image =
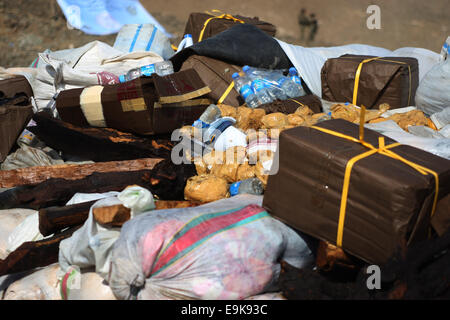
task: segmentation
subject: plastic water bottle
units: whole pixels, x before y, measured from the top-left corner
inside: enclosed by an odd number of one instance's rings
[[[263,79],[257,78],[252,81],[252,86],[255,91],[255,94],[262,105],[263,104],[269,103],[273,101],[273,99],[270,94],[266,84],[265,83]]]
[[[177,52],[181,51],[183,49],[193,45],[193,41],[192,36],[191,34],[185,34],[177,49]]]
[[[259,104],[264,104],[272,102],[274,100],[270,94],[266,84],[262,77],[263,76],[256,76],[256,77],[250,73],[250,67],[248,66],[243,66],[243,71],[248,78],[250,79],[252,87],[258,100],[259,100]]]
[[[289,76],[294,83],[299,87],[301,94],[300,96],[302,96],[306,95],[306,93],[302,85],[301,80],[295,67],[291,67],[289,70]]]
[[[282,100],[286,100],[287,96],[281,88],[277,81],[279,77],[283,75],[282,70],[271,70],[255,68],[247,65],[243,67],[243,71],[250,77],[262,79],[272,100],[276,100],[277,99]]]
[[[291,98],[298,97],[302,95],[302,93],[298,87],[290,78],[285,76],[281,76],[277,81],[281,88],[289,98]]]
[[[247,77],[240,77],[238,73],[234,73],[232,76],[233,79],[237,90],[241,95],[244,99],[247,105],[251,108],[256,108],[260,103],[250,84],[250,82]]]
[[[275,71],[271,71],[273,72],[267,72],[267,73],[264,80],[271,95],[274,101],[275,100],[277,99],[282,100],[286,100],[288,97],[277,81],[283,73]]]
[[[211,104],[202,114],[199,118],[199,119],[194,122],[193,126],[199,128],[204,128],[209,127],[211,123],[212,123],[221,117],[221,112],[219,108],[214,104]]]
[[[232,196],[239,194],[248,194],[259,195],[263,194],[264,190],[264,187],[262,182],[257,178],[250,178],[231,184],[229,189],[231,197]]]
[[[127,74],[119,76],[119,81],[122,83],[141,77],[142,75],[149,76],[155,73],[159,75],[159,76],[163,76],[168,75],[174,73],[173,65],[171,61],[163,61],[159,62],[145,66],[128,70]]]

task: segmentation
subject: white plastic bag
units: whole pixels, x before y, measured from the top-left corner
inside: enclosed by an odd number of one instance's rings
[[[32,271],[30,274],[23,276],[9,284],[4,293],[4,300],[62,300],[63,298],[69,300],[117,300],[108,285],[99,275],[93,272],[78,273],[74,273],[71,278],[62,273],[58,264],[52,264],[52,265]],[[72,280],[69,286],[68,279]]]
[[[34,93],[35,100],[39,110],[46,107],[58,91],[86,87],[101,84],[111,84],[111,75],[115,76],[115,82],[118,82],[118,76],[126,73],[131,69],[151,64],[157,62],[164,60],[161,56],[152,52],[137,52],[125,53],[112,47],[105,43],[98,41],[93,41],[79,48],[63,50],[49,53],[40,53],[37,68],[27,74],[22,71],[17,71],[21,74],[25,75],[29,81]],[[13,72],[13,70],[6,69],[7,72]]]
[[[8,287],[4,294],[4,300],[61,300],[61,296],[59,290],[59,282],[58,280],[59,264],[54,264],[37,271],[21,279],[16,281]]]
[[[32,241],[38,241],[44,239],[44,236],[40,233],[39,228],[39,213],[35,212],[27,217],[17,226],[9,236],[7,242],[7,247],[6,249],[8,254],[14,251],[24,243]]]
[[[242,299],[262,293],[276,290],[276,285],[280,270],[279,260],[283,259],[299,268],[312,261],[312,255],[303,239],[294,231],[266,213],[261,206],[263,197],[244,194],[197,207],[154,211],[143,214],[124,224],[119,238],[113,246],[110,275],[107,280],[116,297],[122,299]]]
[[[5,259],[9,253],[8,253],[7,249],[8,245],[8,239],[11,234],[17,226],[18,226],[28,217],[32,215],[37,213],[37,211],[29,209],[7,209],[5,210],[0,210],[0,259]]]
[[[127,24],[121,28],[118,34],[113,47],[124,52],[148,51],[153,52],[161,56],[164,60],[168,60],[175,53],[171,46],[169,38],[159,29],[154,24]]]
[[[113,191],[109,192],[103,193],[76,193],[66,204],[66,206],[71,205],[98,200],[106,198],[115,197],[119,195],[119,192]]]
[[[421,81],[417,90],[415,99],[417,107],[425,113],[429,115],[442,111],[445,107],[450,107],[450,59],[448,59],[436,65],[427,73],[422,81]]]
[[[114,295],[111,289],[107,284],[103,278],[94,272],[89,272],[81,274],[80,289],[71,289],[67,296],[67,300],[117,300]]]
[[[48,153],[41,149],[22,145],[18,150],[13,153],[9,155],[1,165],[1,170],[12,170],[29,167],[38,166],[47,166],[64,164],[64,162],[58,155],[54,149],[52,153]],[[46,147],[46,151],[50,150],[50,148]],[[54,156],[52,158],[51,154]]]
[[[431,117],[430,117],[433,122],[438,130],[439,130],[450,124],[450,104],[449,106],[445,108],[441,111],[437,113],[432,114]]]
[[[154,199],[152,193],[148,190],[144,188],[137,186],[129,186],[118,195],[118,199],[122,202],[125,207],[131,209],[132,216],[149,210],[153,210],[155,207]]]
[[[92,212],[93,208],[109,206],[121,204],[131,209],[131,219],[146,209],[150,209],[155,207],[152,194],[147,190],[138,186],[130,186],[120,193],[114,192],[103,194],[94,194],[90,195],[86,194],[79,195],[76,200],[89,201],[93,199],[109,195],[109,197],[102,198],[91,206],[88,218],[82,227],[74,232],[70,238],[61,241],[59,248],[59,262],[63,272],[67,272],[70,266],[77,266],[81,268],[95,267],[95,271],[105,279],[109,271],[111,256],[111,250],[113,245],[120,235],[120,228],[106,227],[96,222]],[[71,199],[70,203],[76,202]]]

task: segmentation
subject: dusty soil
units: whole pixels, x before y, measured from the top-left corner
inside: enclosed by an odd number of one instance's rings
[[[300,1],[282,0],[229,0],[225,1],[209,0],[141,0],[141,2],[154,17],[170,32],[175,36],[171,41],[176,45],[182,36],[189,13],[217,9],[227,13],[249,16],[256,16],[277,26],[277,38],[292,43],[310,46],[318,46],[341,45],[351,43],[364,43],[394,49],[406,46],[422,47],[439,52],[444,41],[450,33],[450,20],[447,14],[449,7],[449,0],[307,0]],[[27,66],[36,58],[36,54],[47,49],[56,50],[80,46],[90,41],[97,39],[113,45],[116,35],[102,36],[89,36],[77,30],[68,30],[66,21],[55,0],[0,0],[0,67]],[[319,29],[315,41],[311,43],[300,42],[300,30],[296,20],[301,7],[307,8],[308,13],[315,13],[319,23]],[[369,30],[366,25],[366,21],[369,16],[365,11],[370,4],[377,4],[381,10],[381,30]]]

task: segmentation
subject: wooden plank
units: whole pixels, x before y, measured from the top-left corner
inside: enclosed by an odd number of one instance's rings
[[[24,185],[36,184],[52,178],[63,178],[67,180],[75,180],[83,178],[90,175],[95,172],[110,172],[133,171],[148,169],[151,169],[159,162],[163,159],[153,158],[147,158],[145,159],[141,159],[122,161],[101,162],[92,164],[83,164],[79,165],[75,164],[69,164],[49,166],[41,166],[24,168],[13,170],[6,170],[0,171],[0,188],[9,188]]]
[[[39,210],[39,228],[42,235],[48,236],[69,227],[72,227],[82,225],[88,219],[90,208],[97,200],[88,202],[72,205],[60,207],[51,207]],[[159,200],[155,202],[155,210],[193,207],[203,204],[202,203],[190,201]],[[105,220],[100,219],[99,222],[105,224],[113,222],[113,220]],[[119,225],[123,224],[126,220],[119,224]],[[109,208],[108,206],[103,208]]]
[[[173,144],[170,140],[170,135],[154,136],[144,138],[109,128],[78,127],[54,118],[44,112],[34,113],[33,120],[38,124],[28,129],[35,134],[50,147],[56,150],[61,151],[67,156],[76,156],[76,157],[97,162],[128,160],[144,158],[169,158],[172,150]]]
[[[122,205],[118,204],[120,205],[116,205],[110,206],[93,208],[93,214],[95,221],[103,225],[115,227],[120,227],[127,221],[131,218],[131,210]]]
[[[154,196],[158,199],[165,200],[184,200],[184,189],[188,178],[196,174],[195,166],[191,164],[174,165],[170,160],[163,160],[155,165],[154,169],[148,170],[144,170],[124,172],[112,172],[100,173],[96,172],[84,178],[77,180],[70,180],[58,178],[53,178],[35,185],[19,186],[0,193],[0,209],[23,208],[29,208],[37,210],[53,206],[64,206],[70,199],[73,195],[79,192],[86,193],[102,193],[112,191],[123,191],[127,186],[134,185],[138,185],[151,191]]]

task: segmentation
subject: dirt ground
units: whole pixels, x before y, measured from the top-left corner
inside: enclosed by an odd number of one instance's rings
[[[450,32],[450,19],[448,18],[449,0],[304,0],[300,1],[282,0],[229,0],[225,1],[209,0],[140,0],[147,9],[174,37],[171,42],[177,45],[182,36],[189,13],[216,9],[227,13],[248,16],[256,16],[277,26],[277,38],[286,42],[308,46],[330,46],[357,43],[369,44],[394,49],[407,46],[426,48],[438,52]],[[64,17],[55,0],[0,0],[0,66],[7,67],[28,66],[36,57],[37,53],[47,49],[56,50],[79,46],[96,39],[113,45],[116,35],[102,36],[89,36],[77,30],[68,30]],[[300,40],[300,30],[297,20],[300,8],[305,8],[308,14],[315,12],[319,26],[315,41],[308,43]],[[381,30],[368,30],[366,23],[369,15],[366,11],[371,3],[380,6]]]

